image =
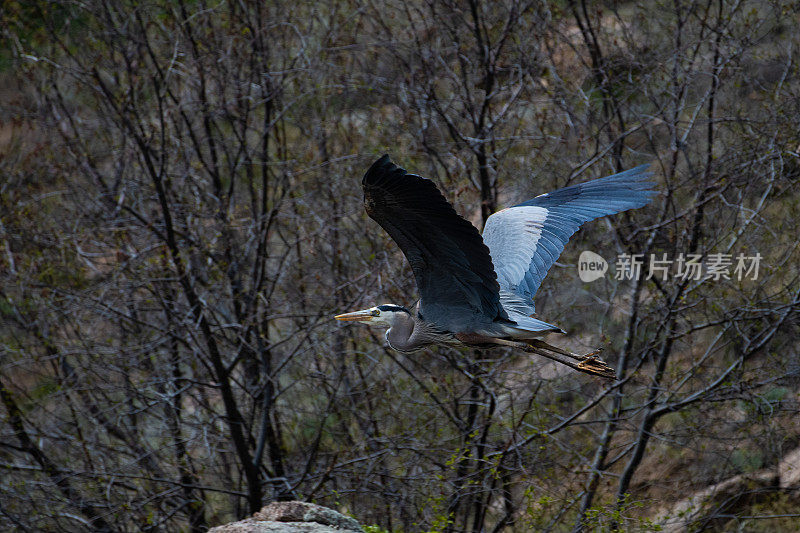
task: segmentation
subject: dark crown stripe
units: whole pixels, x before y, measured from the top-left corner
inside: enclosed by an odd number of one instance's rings
[[[405,312],[410,314],[410,311],[404,307],[395,305],[379,305],[378,308],[379,310],[384,311],[391,312],[389,311],[398,312]]]

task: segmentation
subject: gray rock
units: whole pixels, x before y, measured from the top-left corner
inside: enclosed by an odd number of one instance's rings
[[[264,507],[250,518],[209,529],[209,533],[321,533],[364,532],[357,521],[325,507],[314,504],[296,501],[288,502],[274,502]]]
[[[776,490],[779,482],[778,473],[773,469],[763,469],[755,472],[733,476],[722,482],[707,487],[672,505],[670,509],[657,517],[655,522],[661,524],[665,533],[684,533],[691,530],[691,525],[707,516],[709,512],[722,506],[726,508],[734,507],[755,489],[766,492]]]
[[[778,470],[780,481],[780,487],[787,490],[800,489],[800,448],[796,448],[782,458],[778,466]]]

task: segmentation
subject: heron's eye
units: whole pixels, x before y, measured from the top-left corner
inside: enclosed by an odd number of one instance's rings
[[[371,312],[371,313],[372,316],[376,317],[380,316],[380,311],[376,309]]]

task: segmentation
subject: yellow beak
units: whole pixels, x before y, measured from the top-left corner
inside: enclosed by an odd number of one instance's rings
[[[363,310],[354,312],[337,315],[334,318],[341,321],[358,321],[367,322],[372,320],[373,316],[370,310]]]

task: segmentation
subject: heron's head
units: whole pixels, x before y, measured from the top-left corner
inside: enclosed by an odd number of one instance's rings
[[[342,314],[335,316],[335,320],[346,321],[356,321],[371,325],[390,327],[394,325],[399,319],[412,317],[410,311],[404,307],[392,304],[383,304],[364,310]]]

